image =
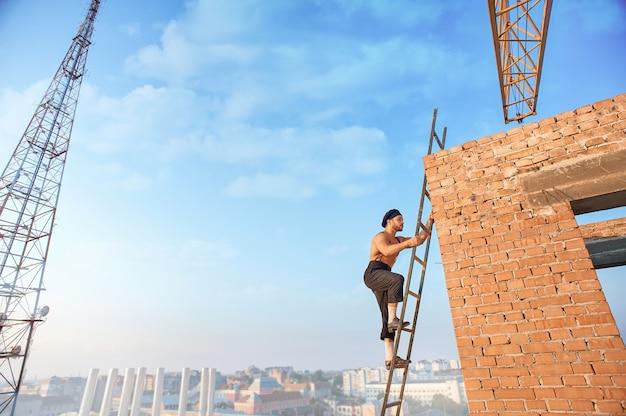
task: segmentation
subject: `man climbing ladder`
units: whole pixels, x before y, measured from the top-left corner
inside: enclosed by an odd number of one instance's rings
[[[391,210],[385,214],[382,225],[386,229],[373,238],[370,253],[370,262],[364,277],[367,286],[374,291],[381,311],[383,327],[381,333],[381,339],[385,341],[386,366],[388,370],[386,387],[380,409],[380,416],[387,416],[392,409],[396,416],[400,416],[408,374],[412,350],[428,261],[433,223],[432,215],[428,217],[425,225],[422,221],[425,206],[430,197],[425,176],[424,175],[419,204],[415,236],[410,238],[396,237],[395,234],[403,229],[403,219],[399,211]],[[403,276],[390,271],[400,251],[411,247],[412,251],[405,285]],[[427,154],[431,155],[435,143],[441,151],[445,148],[447,128],[443,128],[441,139],[435,129],[437,113],[434,109]],[[415,265],[419,265],[419,284],[417,290],[411,284]],[[404,332],[409,333],[409,339],[404,348],[404,354],[400,354],[400,339]],[[392,383],[395,379],[394,369],[400,369],[401,381],[397,388],[392,389]],[[404,322],[408,303],[414,304],[411,322]],[[424,244],[422,256],[417,256],[417,246]],[[397,316],[397,302],[403,302],[399,318]]]
[[[402,250],[419,246],[428,238],[432,223],[432,217],[429,217],[426,230],[411,238],[396,236],[396,233],[403,230],[403,217],[397,209],[392,209],[385,214],[382,221],[383,231],[376,234],[373,238],[371,243],[369,263],[364,275],[364,282],[374,293],[381,312],[382,322],[382,328],[380,338],[385,344],[385,366],[389,370],[393,361],[393,351],[394,331],[406,327],[410,322],[401,322],[397,316],[397,303],[403,301],[404,276],[391,272],[391,268]],[[396,356],[394,367],[399,368],[407,367],[410,361]]]

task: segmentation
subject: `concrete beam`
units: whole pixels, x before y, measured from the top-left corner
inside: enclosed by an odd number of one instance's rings
[[[99,369],[90,369],[86,383],[79,411],[77,416],[89,416],[93,402]]]
[[[181,376],[181,387],[179,399],[179,405],[178,416],[185,416],[187,408],[188,389],[190,377],[190,368],[183,368]]]
[[[612,198],[602,201],[605,208],[594,207],[593,201],[587,201],[586,208],[584,201],[580,213],[586,209],[596,210],[625,205],[626,187],[626,149],[608,153],[582,157],[565,165],[556,165],[549,168],[526,174],[520,175],[519,179],[522,187],[528,195],[530,205],[538,207],[561,202],[579,201],[603,195],[614,194]],[[600,202],[595,202],[600,206]]]
[[[133,394],[133,399],[131,409],[131,416],[140,416],[142,397],[143,397],[146,369],[145,367],[140,367],[138,370],[135,382],[135,386]]]
[[[117,377],[118,372],[116,368],[112,368],[109,373],[100,410],[100,416],[109,416],[111,405],[112,399],[112,395],[115,384]]]
[[[154,387],[154,391],[152,411],[152,416],[160,416],[161,412],[162,396],[163,392],[164,378],[164,368],[157,368],[156,373]]]
[[[206,416],[207,411],[208,399],[209,370],[209,368],[202,368],[201,371],[200,394],[199,411],[199,416]]]
[[[597,269],[626,265],[626,236],[621,237],[614,237],[585,240],[585,244],[590,255],[593,265]]]
[[[216,380],[216,368],[211,368],[209,369],[208,392],[208,416],[213,416],[214,408],[214,400],[215,392],[216,384],[215,386]]]
[[[615,208],[623,206],[626,206],[626,191],[620,191],[607,194],[590,197],[572,201],[571,202],[572,209],[575,215]]]
[[[134,368],[127,368],[125,372],[124,380],[119,405],[118,416],[128,416],[129,406],[132,393],[132,387],[134,383],[135,376],[135,372]]]

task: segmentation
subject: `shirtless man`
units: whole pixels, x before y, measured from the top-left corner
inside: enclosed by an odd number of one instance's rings
[[[382,316],[382,327],[380,338],[385,343],[385,367],[390,370],[393,356],[393,349],[394,331],[400,329],[401,324],[397,316],[397,303],[403,301],[403,292],[404,276],[391,272],[391,268],[395,262],[397,257],[402,250],[419,246],[428,238],[429,233],[425,230],[413,237],[402,237],[394,235],[399,231],[403,231],[403,217],[397,209],[392,209],[385,214],[382,221],[383,231],[376,234],[372,239],[368,266],[364,274],[364,282],[375,294]],[[396,356],[395,368],[402,368],[408,366],[409,361]],[[426,227],[431,230],[433,221],[430,215]],[[403,322],[402,327],[408,326],[410,322]]]

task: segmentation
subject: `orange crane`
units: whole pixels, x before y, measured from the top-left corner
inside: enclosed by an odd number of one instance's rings
[[[552,5],[552,0],[487,0],[490,17],[505,123],[515,121],[521,122],[525,117],[536,114],[536,107],[548,27]]]

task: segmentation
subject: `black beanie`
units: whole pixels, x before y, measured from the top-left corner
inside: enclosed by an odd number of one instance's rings
[[[384,216],[381,224],[383,228],[386,227],[387,221],[399,215],[401,215],[400,211],[396,209],[392,209],[388,211],[387,212]]]

